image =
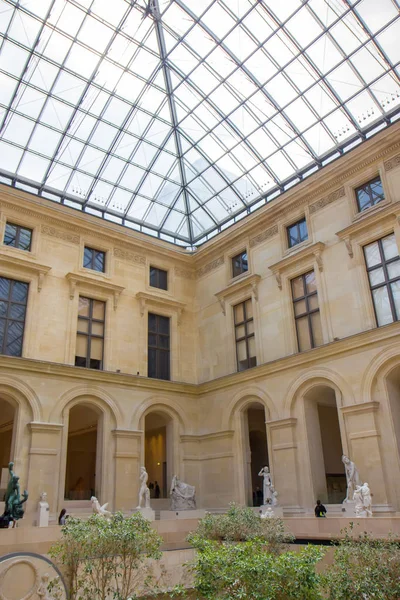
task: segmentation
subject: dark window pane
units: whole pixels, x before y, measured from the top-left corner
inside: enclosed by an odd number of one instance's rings
[[[76,356],[75,359],[75,366],[84,367],[86,367],[86,357]]]
[[[356,189],[356,194],[358,205],[360,212],[375,205],[384,199],[384,192],[382,182],[379,176]]]
[[[235,277],[243,273],[248,271],[248,261],[247,252],[245,251],[232,258],[232,276]]]
[[[149,346],[157,346],[157,335],[153,333],[149,333],[148,336],[148,342]]]
[[[86,268],[90,268],[92,267],[93,259],[93,250],[90,248],[85,247],[84,251],[84,255],[83,266]]]
[[[162,316],[149,313],[148,318],[148,376],[163,379],[169,379],[169,362],[170,358],[169,347],[170,343],[169,330],[169,318]]]
[[[150,270],[149,277],[150,286],[155,287],[159,289],[168,290],[168,275],[167,271],[150,266]]]
[[[25,312],[26,308],[25,305],[21,304],[11,304],[10,310],[9,317],[13,319],[24,320],[25,318]]]
[[[11,297],[12,301],[19,302],[26,302],[28,290],[28,283],[18,282],[15,281],[12,287],[12,292]]]
[[[104,272],[105,270],[105,253],[101,252],[97,252],[95,253],[94,270],[95,270],[99,272]]]
[[[83,297],[79,297],[79,302],[75,359],[75,365],[96,369],[103,369],[104,326],[105,304],[104,302]]]
[[[32,230],[20,226],[15,224],[7,223],[5,229],[4,240],[4,244],[23,250],[28,251],[30,250],[32,233]]]
[[[158,359],[158,369],[159,373],[158,374],[158,378],[166,380],[169,380],[170,376],[169,375],[169,352],[164,352],[160,351],[159,354]]]
[[[7,299],[9,298],[10,289],[11,285],[11,280],[4,278],[0,277],[0,298]]]
[[[158,319],[158,329],[159,333],[169,335],[169,321],[170,321],[168,317],[159,316]]]
[[[159,272],[159,288],[165,290],[167,290],[167,271],[161,270]]]
[[[32,231],[28,229],[22,228],[21,227],[20,231],[18,247],[23,250],[30,250],[31,240]]]
[[[157,377],[157,350],[152,348],[148,348],[148,377],[155,378]]]
[[[287,228],[288,244],[289,248],[294,246],[308,239],[308,234],[306,220],[305,218],[297,222]]]
[[[6,319],[0,319],[0,351],[3,352],[4,337],[6,324]]]
[[[7,315],[8,305],[8,303],[3,301],[0,301],[0,317],[3,317]]]
[[[310,349],[322,344],[322,332],[317,291],[315,275],[314,270],[291,280],[294,314],[297,334],[298,348],[300,352]]]
[[[148,327],[149,331],[156,332],[157,332],[157,319],[156,315],[152,314],[153,313],[148,313]]]
[[[22,343],[24,327],[24,323],[13,321],[9,321],[7,329],[7,336],[5,354],[13,356],[21,356],[22,350]]]
[[[150,268],[150,286],[155,287],[157,287],[157,273],[158,269],[151,267]]]
[[[83,266],[90,269],[94,270],[98,272],[105,272],[105,252],[93,249],[94,248],[85,247],[84,251]]]
[[[165,349],[169,349],[169,336],[163,335],[159,335],[158,338],[158,343],[159,347]]]
[[[15,247],[16,245],[17,226],[7,223],[6,225],[4,239],[4,244],[7,245]]]
[[[102,364],[100,360],[91,358],[89,363],[89,367],[92,369],[94,369],[101,370],[102,366],[101,366]]]
[[[0,320],[0,352],[12,356],[21,356],[23,340],[28,284],[21,282],[0,278],[0,290],[4,300],[0,302],[0,316],[5,317]],[[17,303],[10,303],[14,299]]]
[[[241,371],[256,365],[254,327],[252,304],[251,298],[233,307],[234,311],[235,334],[236,344],[237,366],[238,371]]]

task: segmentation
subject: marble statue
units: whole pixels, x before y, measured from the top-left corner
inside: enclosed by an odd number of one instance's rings
[[[273,487],[272,498],[272,506],[277,506],[278,504],[278,493]]]
[[[271,507],[269,507],[263,512],[262,512],[260,516],[263,519],[276,517],[275,516],[274,512]]]
[[[48,590],[49,579],[49,575],[46,573],[41,576],[41,581],[36,593],[40,600],[52,600],[52,598]]]
[[[93,513],[103,517],[107,519],[111,519],[112,513],[106,509],[109,503],[105,503],[105,504],[101,506],[97,498],[93,496],[91,498]]]
[[[274,490],[270,473],[268,466],[264,466],[260,471],[258,475],[263,477],[263,505],[272,504]]]
[[[365,483],[356,487],[353,498],[355,503],[355,512],[357,517],[372,517],[372,503],[371,492],[368,483]]]
[[[360,477],[355,463],[350,460],[346,455],[342,455],[342,459],[345,469],[347,485],[347,490],[346,497],[343,502],[348,502],[352,500],[354,495],[355,490],[357,486],[361,485]]]
[[[172,481],[170,490],[171,504],[171,511],[196,510],[195,487],[183,482],[179,480],[178,476],[174,475]]]
[[[148,477],[147,471],[143,465],[140,469],[140,473],[139,480],[140,478],[139,499],[137,509],[142,508],[142,501],[144,504],[144,508],[150,508],[150,491],[147,485]]]
[[[355,504],[354,507],[355,513],[357,517],[362,517],[366,516],[363,504],[361,489],[361,486],[356,486],[356,488],[353,495],[353,500]]]
[[[22,518],[24,514],[24,508],[21,506],[28,500],[28,492],[25,490],[22,495],[22,499],[21,500],[19,477],[13,471],[14,463],[10,462],[8,466],[10,477],[5,495],[5,509],[3,514],[0,518],[0,528],[8,528],[11,521],[13,523],[13,527],[15,527],[16,521]]]

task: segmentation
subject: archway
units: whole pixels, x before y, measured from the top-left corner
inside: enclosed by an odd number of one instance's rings
[[[172,479],[173,473],[173,423],[172,418],[162,412],[153,411],[145,416],[145,465],[148,475],[148,482],[150,489],[152,498],[167,498],[169,495],[169,485]]]
[[[388,395],[394,430],[397,445],[397,449],[400,457],[400,365],[398,365],[389,372],[386,378],[386,383]]]
[[[260,403],[254,402],[247,406],[243,414],[244,424],[245,448],[245,479],[247,504],[250,506],[258,506],[262,504],[263,500],[262,492],[263,488],[263,479],[258,475],[263,466],[269,466],[268,447],[266,429],[266,419],[264,406]]]
[[[6,490],[9,476],[8,469],[9,462],[14,459],[13,453],[15,431],[16,411],[15,406],[3,398],[0,398],[0,500],[3,500],[4,494]]]
[[[100,488],[101,440],[101,431],[102,422],[101,415],[91,406],[84,404],[79,404],[72,407],[69,414],[67,453],[65,484],[65,500],[89,500],[92,495],[97,495]]]
[[[346,479],[344,467],[342,462],[343,450],[335,389],[324,385],[317,385],[307,392],[304,397],[305,418],[314,495],[324,503],[337,504],[341,503],[346,495]]]

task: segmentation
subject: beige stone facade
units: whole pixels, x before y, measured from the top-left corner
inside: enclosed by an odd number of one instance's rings
[[[3,417],[0,434],[29,495],[26,523],[33,523],[40,493],[46,491],[53,515],[64,506],[68,472],[78,473],[68,457],[71,409],[82,406],[96,415],[95,424],[83,412],[74,414],[86,436],[76,447],[75,462],[87,452],[91,427],[95,427],[95,483],[88,485],[104,503],[108,501],[112,509],[131,510],[137,503],[139,466],[146,462],[146,428],[150,422],[154,431],[164,428],[160,461],[154,460],[154,479],[164,477],[166,488],[173,473],[196,487],[199,507],[225,507],[231,500],[251,504],[255,486],[251,439],[267,444],[268,461],[280,501],[290,515],[311,511],[317,496],[329,501],[329,487],[340,474],[342,452],[350,456],[373,491],[376,511],[400,511],[400,363],[399,322],[377,327],[363,252],[364,245],[394,233],[400,249],[400,125],[396,125],[346,155],[192,252],[5,186],[0,187],[1,238],[7,221],[33,229],[31,252],[0,245],[0,276],[30,283],[22,357],[0,356],[0,392],[3,406],[14,407],[14,418]],[[104,371],[74,367],[79,295],[105,301]],[[323,345],[298,353],[290,280],[312,270],[316,277]],[[147,312],[171,317],[171,382],[147,378]],[[257,367],[237,373],[233,306],[250,298],[253,313]],[[359,214],[353,189],[380,174],[386,199]],[[308,240],[288,250],[285,227],[305,216],[307,222]],[[85,245],[106,252],[106,273],[99,273],[82,267]],[[168,270],[168,292],[149,286],[149,266]],[[249,271],[232,279],[231,258],[247,249]]]

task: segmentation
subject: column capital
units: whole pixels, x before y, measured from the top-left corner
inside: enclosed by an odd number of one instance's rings
[[[370,401],[368,402],[364,402],[341,407],[340,409],[342,413],[346,415],[351,414],[375,412],[379,409],[380,403],[375,401]]]
[[[266,423],[270,429],[288,428],[292,428],[296,426],[297,422],[297,418],[289,417],[291,418],[280,419],[276,420],[266,421]]]
[[[141,437],[144,432],[143,430],[139,430],[119,429],[115,429],[111,431],[113,432],[112,433],[115,438],[132,438]]]
[[[57,433],[61,431],[64,427],[64,425],[60,423],[56,423],[40,422],[33,421],[29,423],[29,427],[32,433]]]

